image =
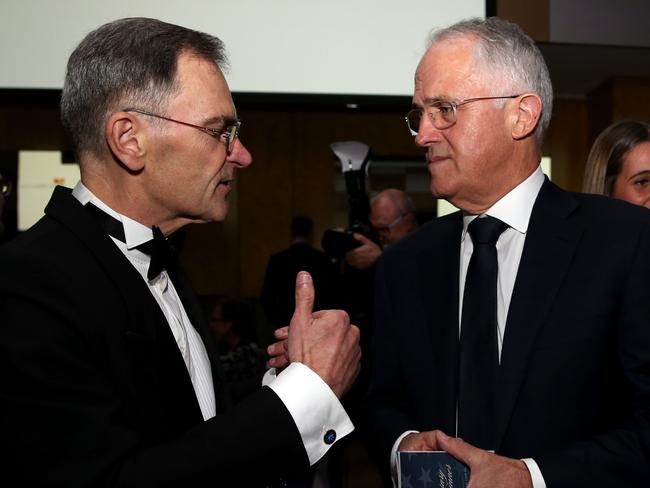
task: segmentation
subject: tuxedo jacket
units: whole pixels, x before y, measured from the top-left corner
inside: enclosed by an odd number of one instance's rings
[[[496,391],[496,453],[515,458],[532,457],[537,462],[549,488],[574,487],[650,486],[650,211],[598,196],[567,193],[546,180],[535,201],[507,317]],[[437,219],[387,250],[378,265],[373,350],[374,361],[365,429],[373,435],[383,463],[387,465],[392,445],[404,431],[440,429],[454,436],[455,426],[459,325],[459,260],[463,217],[460,212]]]
[[[218,415],[204,422],[186,366],[163,314],[141,276],[68,189],[58,187],[53,194],[43,217],[33,228],[0,249],[0,439],[4,477],[17,479],[25,486],[255,486],[309,464],[299,433],[286,407],[271,389],[264,387],[234,409],[229,409],[217,366],[215,350],[205,326],[189,305],[188,314],[202,337],[212,364]],[[180,297],[188,295],[181,285]]]

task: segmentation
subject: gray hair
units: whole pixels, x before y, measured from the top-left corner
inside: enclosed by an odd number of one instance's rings
[[[63,124],[77,154],[88,153],[103,157],[108,151],[104,135],[104,125],[111,112],[133,106],[140,106],[153,111],[160,109],[178,89],[176,77],[177,71],[177,59],[182,52],[190,52],[213,63],[221,69],[225,69],[227,62],[223,43],[214,36],[157,20],[146,18],[126,18],[105,24],[87,35],[69,57],[61,101],[61,115]]]
[[[456,39],[469,36],[477,38],[478,42],[474,54],[475,60],[488,70],[488,74],[500,76],[500,81],[506,79],[512,90],[529,91],[537,94],[542,100],[542,110],[535,134],[540,145],[550,122],[553,100],[553,90],[547,66],[539,50],[532,39],[516,24],[496,17],[491,17],[486,19],[478,18],[467,19],[446,28],[434,31],[429,38],[428,47],[442,41]]]
[[[401,190],[393,188],[389,188],[382,191],[373,197],[370,202],[371,206],[382,199],[389,199],[400,215],[415,214],[416,208],[412,199],[408,194]]]

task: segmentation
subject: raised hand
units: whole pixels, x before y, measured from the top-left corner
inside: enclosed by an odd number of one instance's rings
[[[268,351],[273,357],[269,364],[281,367],[287,362],[302,362],[322,378],[339,398],[350,388],[359,371],[361,352],[359,345],[360,329],[350,324],[348,314],[341,310],[313,311],[315,293],[311,276],[303,271],[296,276],[296,307],[288,331],[279,328],[275,336],[281,341],[268,347]]]

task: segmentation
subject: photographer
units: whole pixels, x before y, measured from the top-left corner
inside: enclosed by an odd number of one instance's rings
[[[346,253],[345,258],[347,265],[359,270],[366,270],[372,267],[380,256],[383,248],[396,242],[408,234],[417,229],[418,225],[414,205],[411,198],[403,191],[396,189],[386,189],[375,196],[370,203],[371,208],[369,218],[371,225],[379,240],[379,244],[361,234],[356,233],[352,234],[356,240],[362,243],[362,245]]]

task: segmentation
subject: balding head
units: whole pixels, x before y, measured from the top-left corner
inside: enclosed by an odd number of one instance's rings
[[[380,242],[384,246],[394,243],[417,228],[417,222],[414,205],[410,197],[402,191],[397,189],[387,189],[376,195],[371,201],[371,206],[370,221],[375,230],[377,231]]]

